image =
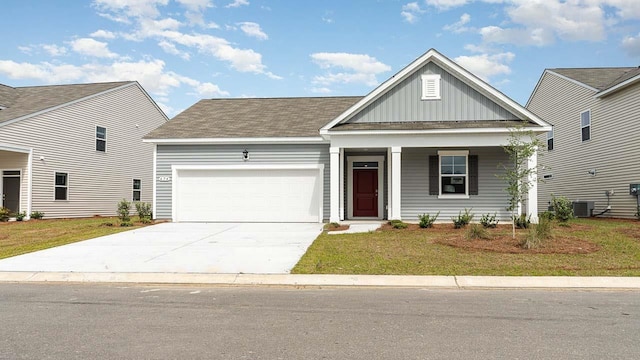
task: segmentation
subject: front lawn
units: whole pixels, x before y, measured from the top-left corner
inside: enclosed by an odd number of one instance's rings
[[[0,259],[71,243],[138,228],[143,226],[137,223],[131,227],[119,227],[117,218],[94,217],[96,218],[64,219],[36,220],[17,222],[0,222]]]
[[[502,227],[491,231],[492,240],[465,240],[465,229],[454,229],[452,224],[438,224],[432,229],[419,229],[414,226],[407,229],[395,229],[387,228],[369,233],[334,235],[323,234],[318,237],[291,272],[301,274],[387,274],[410,275],[500,275],[520,276],[527,275],[620,276],[640,276],[640,222],[626,220],[578,219],[571,221],[571,227],[555,226],[554,232],[557,245],[552,238],[542,248],[527,250],[508,244],[510,228]],[[519,230],[519,237],[524,236],[524,230]]]

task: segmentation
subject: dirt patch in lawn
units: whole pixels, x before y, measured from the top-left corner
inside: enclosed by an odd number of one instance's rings
[[[351,227],[350,226],[349,224],[336,224],[338,225],[332,224],[326,224],[324,230],[328,232],[331,231],[331,232],[336,231],[342,231],[347,230]]]
[[[500,225],[496,228],[485,229],[489,239],[475,239],[471,240],[466,238],[467,228],[455,229],[452,224],[434,224],[432,228],[422,229],[416,224],[408,224],[407,229],[394,229],[390,224],[384,224],[378,231],[405,231],[429,233],[433,238],[433,242],[466,250],[518,254],[522,253],[533,254],[583,254],[592,253],[600,250],[600,246],[596,244],[573,235],[574,232],[589,230],[592,226],[583,224],[572,224],[566,227],[559,227],[552,239],[544,241],[539,247],[532,249],[524,249],[521,244],[528,230],[524,229],[516,229],[516,239],[512,237],[510,225]],[[638,238],[640,238],[640,228],[636,229]]]

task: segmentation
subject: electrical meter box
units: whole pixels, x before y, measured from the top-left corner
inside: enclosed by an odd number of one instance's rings
[[[630,195],[634,195],[636,196],[640,195],[640,184],[630,184],[629,187],[629,193]]]

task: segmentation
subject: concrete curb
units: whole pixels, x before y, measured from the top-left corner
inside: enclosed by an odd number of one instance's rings
[[[0,272],[0,283],[36,283],[55,282],[78,283],[126,283],[149,284],[195,284],[237,286],[254,286],[333,287],[401,287],[457,289],[585,289],[640,290],[640,277],[551,277],[467,276],[412,276],[390,275],[303,275],[281,274],[216,274],[194,273],[87,273],[65,272]]]

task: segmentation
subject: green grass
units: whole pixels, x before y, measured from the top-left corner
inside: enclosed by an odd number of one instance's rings
[[[0,223],[0,259],[58,246],[102,236],[139,228],[137,224],[131,227],[119,227],[117,218],[97,218],[67,219],[35,220],[19,222],[10,222]],[[106,226],[105,223],[112,223],[114,226]]]
[[[555,236],[560,236],[565,232],[572,231],[571,235],[600,245],[601,250],[588,254],[511,254],[462,249],[434,243],[437,234],[428,230],[411,231],[403,230],[393,230],[356,234],[331,235],[323,234],[318,237],[291,272],[301,274],[380,274],[425,275],[495,275],[520,276],[527,275],[540,276],[544,275],[595,276],[640,276],[640,222],[606,220],[578,219],[572,223],[580,225],[588,225],[589,229],[581,231],[559,226],[554,229]],[[634,230],[636,235],[627,233]]]

